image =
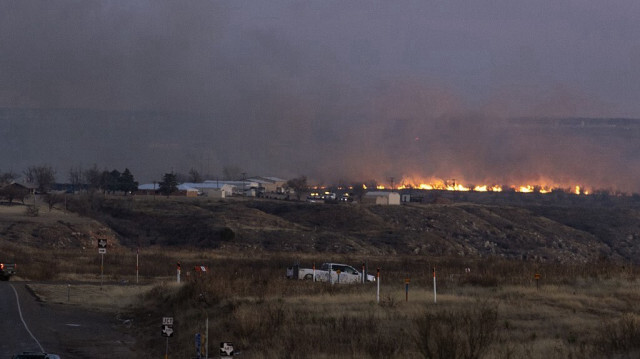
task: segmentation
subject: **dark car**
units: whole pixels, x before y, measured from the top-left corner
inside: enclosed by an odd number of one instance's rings
[[[24,352],[21,354],[17,354],[12,357],[12,359],[60,359],[60,356],[59,356],[55,354],[50,354],[39,352]]]

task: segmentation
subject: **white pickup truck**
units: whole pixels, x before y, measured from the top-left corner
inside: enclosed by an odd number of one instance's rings
[[[342,283],[353,283],[374,282],[376,280],[375,276],[360,272],[353,267],[348,265],[335,263],[323,263],[319,269],[315,269],[315,274],[313,268],[301,268],[297,265],[287,268],[287,278],[292,279],[314,280],[319,282]]]

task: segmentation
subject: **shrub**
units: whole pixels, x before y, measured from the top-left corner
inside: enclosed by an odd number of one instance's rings
[[[25,215],[29,216],[30,217],[37,217],[39,214],[39,209],[37,206],[33,205],[27,205],[25,211]]]
[[[496,338],[498,322],[497,309],[485,302],[478,302],[474,308],[457,312],[449,311],[434,313],[427,313],[415,320],[416,328],[416,343],[421,354],[426,358],[448,358],[475,359],[482,358]]]
[[[637,357],[640,353],[640,323],[638,317],[632,314],[627,314],[618,320],[605,323],[602,330],[599,334],[598,339],[594,345],[596,352],[604,356],[610,357],[616,354],[631,357]]]

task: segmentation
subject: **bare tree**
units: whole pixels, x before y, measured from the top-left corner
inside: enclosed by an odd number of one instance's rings
[[[308,187],[307,180],[306,176],[299,176],[301,177],[294,178],[287,181],[287,187],[293,189],[295,192],[297,199],[300,200],[303,193],[308,190]]]
[[[226,180],[237,180],[242,179],[242,175],[243,171],[242,169],[236,166],[224,166],[223,169],[223,179]]]
[[[0,185],[12,183],[11,182],[16,179],[17,176],[11,171],[8,172],[0,173]]]
[[[84,177],[83,175],[83,171],[81,166],[77,166],[79,167],[74,167],[70,168],[69,173],[69,181],[72,186],[73,190],[74,191],[75,191],[79,190],[82,186]]]
[[[87,185],[89,190],[92,191],[98,190],[100,187],[102,172],[98,168],[95,163],[92,167],[82,172],[83,176],[83,180]]]
[[[27,182],[37,184],[37,190],[42,193],[47,193],[55,181],[55,170],[51,166],[45,165],[38,166],[32,166],[28,168],[24,172]]]
[[[8,185],[0,188],[0,197],[7,199],[9,202],[9,204],[12,204],[13,200],[19,200],[24,204],[24,198],[28,196],[29,190],[19,185]]]
[[[191,168],[189,172],[189,182],[195,183],[199,183],[203,181],[203,179],[199,172],[196,169],[192,168]]]
[[[175,176],[175,178],[178,183],[182,183],[190,181],[189,180],[189,176],[183,173],[177,172],[172,172]]]
[[[56,193],[49,193],[45,198],[46,201],[48,205],[49,213],[55,205],[55,204],[63,202],[65,200],[64,195]]]

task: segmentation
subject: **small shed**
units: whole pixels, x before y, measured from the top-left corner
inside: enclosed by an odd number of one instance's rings
[[[178,187],[179,195],[183,195],[187,197],[196,197],[199,195],[200,191],[197,189],[190,186],[186,184],[179,184]]]
[[[396,192],[372,191],[365,194],[362,199],[362,203],[374,204],[383,205],[400,205],[400,194]]]

